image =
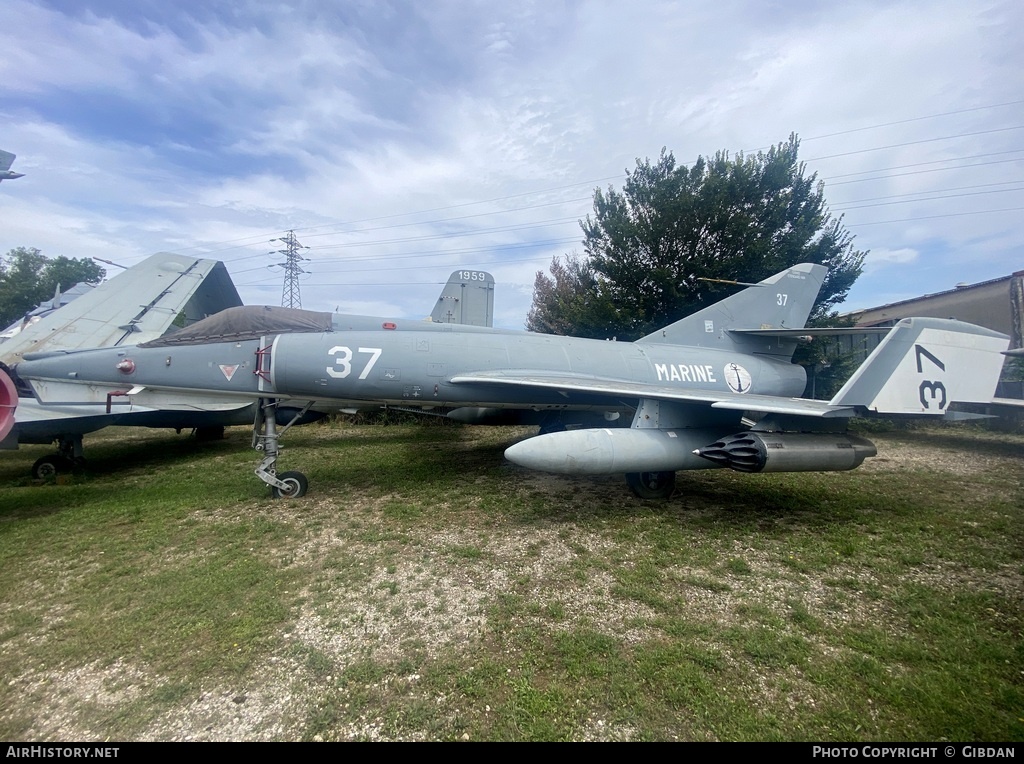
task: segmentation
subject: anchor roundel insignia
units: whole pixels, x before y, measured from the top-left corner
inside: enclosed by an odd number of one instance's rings
[[[724,368],[724,377],[727,384],[732,392],[741,394],[749,392],[752,384],[752,379],[750,373],[743,367],[735,363],[727,363]]]

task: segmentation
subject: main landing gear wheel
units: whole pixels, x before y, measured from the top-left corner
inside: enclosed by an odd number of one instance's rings
[[[72,460],[59,454],[54,454],[38,458],[33,465],[32,470],[32,475],[34,479],[41,480],[52,479],[61,474],[67,474],[73,471],[75,464]]]
[[[271,493],[274,498],[297,498],[303,496],[307,492],[308,486],[308,480],[302,473],[295,471],[288,471],[277,476],[280,481],[286,484],[286,488],[280,488],[276,486],[271,486]]]
[[[669,499],[675,489],[676,473],[671,471],[665,472],[650,472],[626,473],[626,482],[635,495],[642,499]]]

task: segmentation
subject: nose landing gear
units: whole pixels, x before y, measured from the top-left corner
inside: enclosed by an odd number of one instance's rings
[[[258,400],[253,428],[253,448],[265,454],[254,473],[270,487],[273,498],[297,498],[306,494],[308,487],[308,480],[301,472],[290,471],[277,474],[277,460],[280,453],[279,440],[288,429],[305,415],[312,406],[312,401],[308,402],[288,423],[279,430],[277,426],[276,416],[279,403],[276,399],[263,398]]]

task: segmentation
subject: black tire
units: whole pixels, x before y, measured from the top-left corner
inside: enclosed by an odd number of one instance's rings
[[[308,487],[308,480],[302,473],[295,471],[288,471],[277,476],[279,480],[289,485],[290,490],[281,489],[275,486],[271,488],[271,493],[274,498],[297,498],[306,494]]]
[[[75,465],[71,460],[59,454],[50,455],[42,457],[36,460],[32,468],[32,478],[39,480],[44,480],[56,478],[59,474],[67,474],[73,471]]]
[[[658,499],[662,500],[670,498],[675,488],[676,472],[652,472],[626,473],[626,482],[635,495],[642,499]]]

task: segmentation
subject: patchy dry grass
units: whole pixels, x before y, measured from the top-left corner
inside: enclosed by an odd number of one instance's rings
[[[334,424],[296,429],[285,442],[284,469],[300,468],[310,476],[311,494],[295,501],[271,501],[251,473],[255,461],[244,428],[211,445],[152,431],[108,430],[89,441],[90,468],[65,485],[32,485],[24,476],[44,449],[28,448],[0,460],[0,672],[0,737],[13,740],[773,740],[1024,740],[1024,437],[971,430],[905,431],[872,435],[880,455],[852,473],[749,476],[715,471],[680,474],[677,495],[667,503],[640,502],[615,478],[577,479],[526,472],[503,461],[502,450],[527,431],[469,427],[353,426]]]

